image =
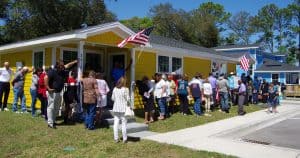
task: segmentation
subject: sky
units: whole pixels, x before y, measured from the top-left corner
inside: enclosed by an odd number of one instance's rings
[[[128,19],[135,16],[144,17],[149,15],[149,9],[153,6],[162,3],[170,2],[175,9],[182,9],[188,11],[198,8],[201,3],[210,2],[218,3],[224,6],[225,10],[230,13],[234,14],[240,11],[247,11],[253,15],[257,14],[258,10],[264,6],[268,4],[275,3],[278,7],[282,8],[293,2],[293,0],[105,0],[105,3],[108,9],[117,15],[118,20]]]

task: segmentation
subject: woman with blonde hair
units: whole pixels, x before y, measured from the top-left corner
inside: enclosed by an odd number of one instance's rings
[[[114,139],[116,143],[119,142],[118,132],[120,119],[122,123],[122,131],[123,139],[123,143],[127,143],[127,133],[126,128],[127,124],[127,120],[125,116],[126,106],[129,106],[129,98],[130,100],[129,94],[129,90],[126,86],[126,79],[123,77],[121,77],[118,81],[115,88],[113,89],[112,96],[112,101],[114,101],[113,107],[114,121],[114,129],[113,127],[114,133]]]

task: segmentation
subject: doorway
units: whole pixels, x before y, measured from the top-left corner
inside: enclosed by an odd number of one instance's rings
[[[123,70],[126,69],[126,58],[125,54],[121,53],[117,54],[112,54],[110,55],[109,66],[109,72],[108,70],[109,74],[109,79],[111,82],[111,84],[114,80],[112,72],[113,72],[115,68],[118,68]],[[125,73],[124,76],[126,73],[125,71]]]
[[[91,53],[88,52],[86,53],[85,68],[83,69],[88,70],[92,70],[96,72],[102,72],[100,73],[104,72],[103,66],[102,63],[103,63],[102,59],[102,55],[98,53]]]

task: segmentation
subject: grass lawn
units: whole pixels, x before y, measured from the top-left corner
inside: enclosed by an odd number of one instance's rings
[[[232,117],[237,116],[237,106],[232,106],[231,110],[230,108],[230,113],[222,113],[217,110],[210,113],[213,116],[207,117],[209,116],[204,116],[198,117],[194,115],[189,115],[183,116],[182,114],[178,113],[173,114],[173,115],[165,120],[161,121],[156,121],[153,123],[149,124],[149,128],[151,131],[158,132],[167,132],[186,128],[201,125],[207,123],[216,121]],[[262,107],[255,105],[251,105],[249,106],[244,106],[245,111],[248,113],[264,109]],[[137,121],[140,122],[144,122],[144,118],[140,117],[137,117]],[[142,112],[138,111],[139,116],[143,116]]]
[[[220,158],[231,157],[216,153],[201,151],[196,151],[172,145],[162,144],[151,141],[142,140],[125,144],[121,143],[114,143],[112,129],[106,128],[102,128],[91,131],[85,130],[82,124],[70,125],[60,125],[56,130],[47,128],[45,121],[41,118],[32,118],[30,114],[17,114],[10,112],[0,112],[0,157],[119,157],[117,158],[128,157],[149,157],[153,158],[158,157],[175,157]],[[157,131],[175,130],[177,128],[182,128],[195,125],[193,122],[200,124],[200,118],[199,122],[192,116],[187,116],[186,119],[177,119],[182,117],[176,115],[165,121],[157,122],[151,125],[151,129],[155,129]],[[66,146],[73,150],[65,151]],[[167,128],[161,125],[168,124]],[[175,128],[171,128],[172,125],[176,126]],[[159,130],[159,125],[163,129]]]

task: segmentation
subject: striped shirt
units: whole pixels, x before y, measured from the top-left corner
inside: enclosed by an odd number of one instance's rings
[[[112,101],[114,101],[113,110],[113,112],[118,112],[125,113],[126,109],[126,106],[128,106],[129,98],[130,100],[129,93],[129,89],[125,87],[119,88],[115,87],[113,90],[112,95]]]

